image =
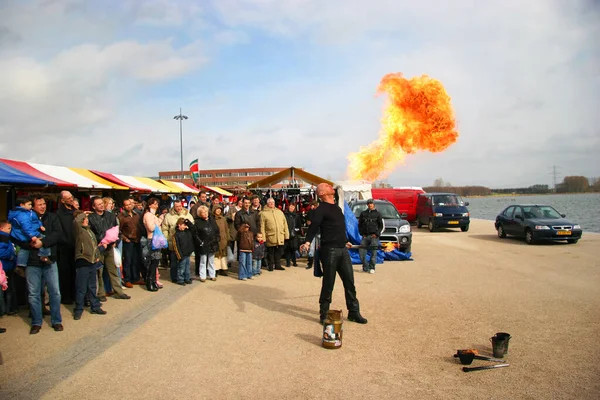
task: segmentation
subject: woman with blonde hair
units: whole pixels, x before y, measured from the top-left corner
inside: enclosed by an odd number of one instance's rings
[[[143,216],[143,223],[147,233],[147,239],[144,251],[144,260],[147,266],[146,283],[146,287],[148,291],[158,291],[157,279],[156,279],[159,261],[161,260],[162,256],[161,250],[152,250],[152,241],[153,233],[157,225],[160,226],[164,218],[164,214],[157,216],[157,211],[159,207],[159,200],[156,198],[149,198],[146,205]]]
[[[197,216],[195,220],[194,230],[198,253],[194,255],[200,258],[199,271],[198,279],[203,283],[207,278],[208,271],[208,279],[212,281],[216,280],[214,265],[214,257],[219,248],[220,235],[219,228],[213,218],[209,218],[209,210],[207,206],[202,205],[197,208]]]
[[[219,243],[218,250],[215,254],[215,269],[219,275],[227,276],[227,271],[228,267],[227,260],[227,252],[230,233],[227,220],[223,213],[223,207],[219,204],[214,206],[213,207],[213,213],[215,222],[219,230]]]

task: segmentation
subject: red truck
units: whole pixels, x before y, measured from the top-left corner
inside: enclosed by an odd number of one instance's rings
[[[400,187],[398,188],[372,188],[371,190],[373,199],[385,199],[389,201],[393,204],[404,219],[410,222],[416,222],[416,211],[418,195],[426,192],[420,187]]]

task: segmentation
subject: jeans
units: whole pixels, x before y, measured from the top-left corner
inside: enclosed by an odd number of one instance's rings
[[[252,278],[252,252],[246,252],[240,251],[239,254],[239,260],[238,258],[239,263],[238,278],[243,279]],[[261,260],[256,260],[259,261]]]
[[[8,280],[8,287],[6,291],[2,293],[0,288],[0,297],[5,296],[5,308],[6,306],[5,312],[10,313],[16,313],[18,310],[18,302],[17,297],[15,276],[16,274],[15,269],[11,269],[13,270],[5,271],[6,276]]]
[[[293,237],[285,241],[284,250],[286,261],[286,266],[295,265],[293,266],[297,265],[296,255],[296,251],[298,248],[298,239],[297,237]]]
[[[367,236],[362,238],[361,243],[361,248],[359,248],[359,254],[362,265],[365,272],[371,269],[375,269],[375,265],[377,260],[377,248],[379,244],[379,239],[376,237]],[[369,264],[367,266],[367,261],[366,256],[368,250],[370,254]]]
[[[36,251],[34,250],[27,250],[20,248],[17,254],[17,266],[27,266],[28,261],[29,257],[30,251]],[[38,254],[38,257],[50,257],[51,253],[51,248],[46,248],[42,247],[37,250]],[[42,239],[46,236],[40,235],[39,239]]]
[[[122,245],[123,263],[123,270],[125,277],[125,282],[134,283],[138,282],[140,279],[140,273],[139,269],[140,259],[141,252],[140,243],[127,242],[123,241]]]
[[[101,267],[101,263],[97,263],[90,266],[81,267],[76,269],[76,295],[74,314],[82,314],[84,307],[84,299],[87,297],[90,301],[91,305],[91,309],[95,311],[100,309],[101,305],[99,299],[96,294],[97,288],[97,272]]]
[[[43,300],[42,299],[42,280],[47,286],[50,301],[51,323],[53,325],[63,323],[60,311],[61,296],[59,287],[58,276],[58,270],[56,262],[51,264],[44,266],[27,266],[25,270],[29,295],[28,296],[32,321],[31,322],[32,326],[34,325],[41,326],[43,318],[42,313]]]
[[[214,253],[209,254],[204,254],[200,255],[199,276],[201,280],[206,279],[207,277],[207,269],[208,271],[208,278],[215,278],[214,257]]]
[[[261,269],[262,259],[253,259],[252,262],[252,275],[258,275],[261,273]]]
[[[322,314],[328,310],[331,302],[333,289],[336,277],[336,273],[340,275],[344,288],[346,303],[349,312],[359,311],[359,303],[356,296],[356,291],[354,283],[354,278],[351,260],[347,248],[326,248],[322,247],[319,251],[319,255],[323,269],[323,274],[322,287],[319,300],[321,313]]]
[[[190,256],[189,256],[182,258],[177,264],[177,276],[176,281],[179,283],[190,281]],[[175,264],[170,264],[173,265]]]

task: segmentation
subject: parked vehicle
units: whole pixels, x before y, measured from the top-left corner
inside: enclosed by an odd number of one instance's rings
[[[503,238],[509,235],[524,237],[527,244],[533,244],[538,241],[566,241],[572,244],[576,243],[582,237],[582,231],[581,226],[566,219],[564,214],[560,214],[557,210],[548,205],[532,205],[525,204],[521,205],[511,205],[504,209],[496,218],[495,225],[499,237]]]
[[[410,222],[416,222],[416,211],[418,195],[426,192],[421,187],[400,187],[398,188],[372,188],[371,192],[374,199],[385,199],[392,203],[400,214],[402,218]]]
[[[428,226],[430,232],[434,232],[438,228],[442,227],[447,228],[459,228],[464,232],[469,231],[470,215],[467,207],[469,203],[464,201],[460,196],[452,193],[424,193],[418,195],[417,206],[417,215],[416,220],[418,229],[424,225]]]
[[[412,236],[410,223],[402,218],[392,203],[386,200],[374,200],[375,207],[379,212],[383,218],[384,226],[383,230],[380,236],[380,242],[384,243],[391,242],[395,243],[401,252],[411,252]],[[367,200],[357,200],[349,204],[351,210],[357,218],[360,216],[361,212],[367,209]]]

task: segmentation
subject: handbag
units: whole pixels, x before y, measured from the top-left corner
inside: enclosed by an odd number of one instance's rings
[[[151,241],[151,246],[152,250],[158,250],[163,249],[168,247],[168,245],[167,241],[158,224],[155,227]]]
[[[115,247],[113,250],[114,260],[115,265],[117,268],[121,268],[122,264],[122,257],[121,253],[119,249]]]

